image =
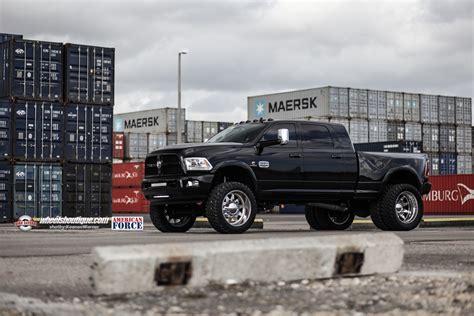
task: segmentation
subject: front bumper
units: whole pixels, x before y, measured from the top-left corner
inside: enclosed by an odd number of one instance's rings
[[[431,190],[432,185],[431,183],[427,181],[422,184],[422,195],[428,194]]]
[[[142,185],[142,191],[144,195],[153,205],[168,204],[185,204],[201,202],[207,199],[209,193],[211,188],[214,175],[210,174],[204,175],[185,175],[177,177],[148,177],[143,180]]]

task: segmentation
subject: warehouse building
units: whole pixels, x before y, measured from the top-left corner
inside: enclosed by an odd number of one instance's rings
[[[411,145],[417,141],[417,146],[385,146],[389,148],[414,148],[428,154],[431,165],[432,174],[472,174],[473,157],[472,134],[472,98],[422,94],[337,87],[325,87],[285,92],[248,97],[248,119],[252,120],[261,118],[314,120],[339,123],[344,125],[348,131],[352,140],[355,144],[362,143],[377,143],[409,141]]]

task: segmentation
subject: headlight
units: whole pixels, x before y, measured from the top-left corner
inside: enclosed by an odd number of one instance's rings
[[[195,157],[192,157],[188,158],[184,158],[185,165],[187,170],[190,171],[207,171],[212,170],[213,167],[206,158]]]

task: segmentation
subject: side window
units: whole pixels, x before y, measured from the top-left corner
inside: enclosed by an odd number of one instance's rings
[[[273,140],[278,138],[278,129],[288,129],[289,131],[289,141],[287,145],[284,146],[287,147],[297,147],[297,142],[296,129],[294,124],[276,124],[271,127],[266,131],[265,132],[262,138],[263,141],[268,140]]]
[[[317,148],[330,148],[334,147],[333,139],[329,130],[325,126],[312,124],[301,124],[302,134],[302,147]]]

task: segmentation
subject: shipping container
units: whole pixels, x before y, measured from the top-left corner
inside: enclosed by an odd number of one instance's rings
[[[430,170],[430,175],[439,175],[440,170],[439,159],[439,153],[425,153],[428,155]],[[423,145],[424,147],[424,144]]]
[[[368,94],[367,90],[357,89],[349,89],[349,116],[352,118],[368,119]]]
[[[367,120],[357,119],[352,119],[349,123],[349,131],[350,137],[353,143],[367,143],[369,134],[368,127],[368,122]]]
[[[421,122],[424,123],[430,123],[435,124],[439,123],[439,114],[438,97],[434,95],[421,95],[420,97],[421,109]]]
[[[355,151],[378,152],[384,152],[407,153],[422,153],[423,149],[423,145],[422,142],[414,141],[388,141],[384,142],[380,142],[360,143],[354,144]]]
[[[69,104],[65,106],[66,125],[65,132],[65,142],[64,159],[68,161],[75,162],[108,163],[112,161],[112,130],[113,108],[109,107],[78,104]]]
[[[171,133],[167,134],[167,146],[174,145],[178,144],[177,143],[177,134],[175,133]],[[182,134],[182,141],[184,142],[186,139],[186,135],[184,134]]]
[[[456,152],[463,154],[471,154],[472,150],[472,128],[471,126],[467,126],[461,125],[463,126],[457,126],[456,129]]]
[[[0,160],[4,160],[12,158],[12,138],[13,140],[12,133],[12,120],[11,105],[8,100],[0,100]]]
[[[115,48],[109,48],[71,44],[65,44],[65,73],[64,88],[65,102],[70,103],[82,103],[106,105],[114,105],[114,90],[115,86],[114,82],[115,70]]]
[[[474,190],[474,177],[471,175],[451,175],[449,176],[434,176],[430,177],[430,181],[432,184],[432,188],[428,195],[423,195],[424,213],[428,215],[474,215],[474,198],[472,195],[472,190]]]
[[[457,155],[454,153],[446,153],[442,152],[440,155],[440,175],[447,175],[456,174],[457,172]]]
[[[416,141],[422,141],[422,125],[419,123],[411,122],[407,122],[405,125],[405,140]]]
[[[457,174],[471,174],[473,173],[472,166],[472,156],[470,155],[458,155],[457,158]]]
[[[167,146],[167,134],[163,133],[159,133],[161,134],[149,134],[148,137],[148,153],[149,153],[163,147]],[[185,140],[184,136],[183,138],[183,142]]]
[[[404,140],[405,138],[405,124],[402,122],[393,122],[389,121],[387,124],[387,141],[391,141]]]
[[[384,91],[368,90],[368,114],[369,120],[387,120],[387,107],[386,92]]]
[[[19,39],[15,38],[0,44],[0,97],[9,97],[47,101],[63,101],[63,96],[62,92],[63,84],[63,48],[62,43],[57,43]]]
[[[413,94],[403,93],[403,110],[404,114],[403,119],[406,121],[415,122],[419,122],[420,120],[420,96],[417,94]]]
[[[0,223],[7,222],[12,222],[12,200],[13,188],[12,167],[9,163],[4,161],[5,162],[0,162]]]
[[[204,121],[203,124],[203,139],[204,143],[206,141],[218,133],[218,123],[216,122],[210,122]]]
[[[346,129],[349,134],[349,121],[348,119],[338,118],[332,118],[328,121],[332,123],[342,124]]]
[[[64,136],[63,132],[64,128],[64,117],[63,106],[58,103],[30,101],[22,101],[18,100],[13,106],[14,118],[13,123],[14,127],[13,140],[13,155],[16,160],[23,161],[58,161],[63,157]]]
[[[218,133],[219,133],[224,130],[233,125],[233,123],[231,122],[218,122]]]
[[[349,95],[348,88],[344,88],[330,87],[329,90],[330,95],[329,100],[329,112],[327,116],[329,117],[344,118],[348,118],[349,114]]]
[[[383,142],[387,141],[387,121],[385,120],[370,120],[369,123],[369,142]]]
[[[22,39],[23,37],[23,35],[14,34],[4,33],[0,33],[0,43],[8,41],[12,39]]]
[[[439,108],[439,122],[442,124],[455,124],[455,116],[456,112],[455,105],[455,98],[453,97],[439,96],[438,100]]]
[[[424,150],[428,152],[439,152],[439,126],[435,124],[424,124],[423,127],[423,140],[422,138]]]
[[[456,124],[461,125],[466,125],[471,126],[472,124],[472,102],[471,98],[457,98],[455,99],[456,105]]]
[[[456,127],[452,125],[440,125],[440,133],[439,131],[440,139],[440,151],[443,152],[456,152]]]
[[[124,133],[118,132],[113,132],[113,153],[112,155],[113,159],[124,159],[124,151],[125,141],[125,137]]]
[[[14,164],[14,203],[13,208],[14,212],[13,217],[17,218],[23,215],[28,215],[32,217],[55,217],[61,215],[62,205],[62,167],[58,164],[29,163]]]
[[[144,162],[138,162],[134,163],[130,163],[112,164],[112,187],[140,187],[144,176]]]
[[[112,188],[112,213],[126,213],[145,214],[149,212],[149,207],[150,203],[144,196],[139,186],[134,188]]]
[[[148,134],[144,133],[126,133],[125,136],[125,152],[124,150],[125,159],[144,159],[148,153]]]
[[[115,114],[114,117],[114,131],[118,132],[133,133],[148,133],[152,134],[169,133],[176,133],[176,120],[177,108],[158,108],[160,109],[147,110],[134,112]],[[181,109],[181,127],[183,134],[185,131],[185,109]]]
[[[203,122],[201,121],[197,121],[187,120],[186,123],[186,142],[189,143],[199,143],[203,142]]]
[[[387,103],[387,119],[389,120],[402,121],[403,119],[403,102],[402,93],[389,92],[388,91],[386,95]]]
[[[63,216],[74,217],[80,216],[87,217],[106,217],[111,216],[111,174],[112,172],[110,164],[92,164],[68,163],[64,166],[63,173],[63,182],[64,186],[63,193]]]

